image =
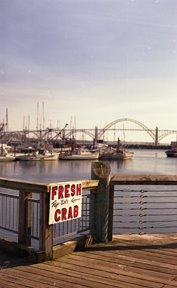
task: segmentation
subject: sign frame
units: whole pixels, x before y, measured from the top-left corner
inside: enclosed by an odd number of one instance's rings
[[[68,181],[66,182],[55,183],[49,184],[50,201],[49,199],[49,225],[60,223],[81,218],[82,212],[82,181]]]

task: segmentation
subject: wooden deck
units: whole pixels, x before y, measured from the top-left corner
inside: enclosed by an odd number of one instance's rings
[[[97,244],[83,251],[78,251],[59,258],[56,260],[38,264],[32,264],[28,263],[23,259],[14,258],[4,255],[0,251],[0,288],[20,287],[18,288],[29,287],[42,288],[63,287],[68,288],[72,287],[103,288],[113,287],[130,288],[146,287],[153,288],[172,288],[177,287],[177,234],[171,234],[169,235],[139,235],[129,236],[123,235],[114,237],[113,241],[107,244]]]

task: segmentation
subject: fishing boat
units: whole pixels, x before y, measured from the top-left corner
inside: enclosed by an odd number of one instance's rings
[[[101,160],[116,160],[123,159],[121,160],[132,159],[133,157],[133,155],[134,153],[126,149],[122,149],[116,150],[118,149],[111,147],[106,148],[104,151],[101,152],[100,157]]]
[[[4,145],[1,145],[0,152],[0,162],[14,161],[15,159],[15,155],[14,157],[11,153],[10,155],[9,153]]]
[[[16,160],[25,161],[45,161],[58,160],[59,158],[59,153],[57,152],[50,152],[46,150],[42,149],[39,149],[35,151],[30,153],[26,153],[22,155],[17,156],[16,159]]]
[[[165,152],[167,156],[167,157],[176,158],[177,158],[177,147],[173,148],[172,148],[166,151]]]
[[[59,159],[66,160],[95,160],[99,158],[99,151],[93,152],[92,152],[84,147],[79,147],[78,149],[78,147],[73,150],[65,152],[61,152],[59,156]]]
[[[120,145],[120,141],[118,137],[118,141],[117,146],[116,148],[109,146],[102,150],[100,150],[100,157],[98,157],[102,160],[117,160],[122,159],[120,160],[132,159],[134,153],[130,151],[129,150],[124,148]]]
[[[0,155],[0,162],[14,161],[15,161],[15,157],[12,155],[8,154],[6,155]]]

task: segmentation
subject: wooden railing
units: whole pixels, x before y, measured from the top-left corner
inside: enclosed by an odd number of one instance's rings
[[[0,187],[3,188],[3,193],[0,193],[1,217],[0,225],[1,231],[5,230],[7,236],[9,231],[18,234],[17,243],[22,247],[30,247],[41,260],[45,259],[49,259],[53,258],[54,230],[54,225],[48,225],[49,207],[49,188],[50,184],[55,185],[55,183],[46,184],[42,183],[36,183],[25,181],[10,179],[0,178]],[[82,180],[82,186],[83,190],[93,190],[97,189],[98,185],[98,180]],[[38,247],[33,247],[32,242],[33,237],[38,240]],[[34,212],[34,202],[40,207],[36,209],[39,212]],[[38,232],[34,234],[32,229],[34,225],[39,227],[35,227]],[[13,227],[12,229],[12,222],[16,221],[16,229]],[[14,198],[19,201],[14,204],[13,200]],[[15,191],[15,195],[14,196],[13,191]]]
[[[174,223],[174,228],[176,227],[175,222],[169,217],[177,217],[177,176],[161,176],[157,175],[153,176],[139,175],[117,175],[110,178],[110,166],[105,162],[93,162],[92,167],[91,176],[92,180],[82,180],[82,189],[88,192],[83,196],[88,198],[84,205],[81,221],[88,222],[83,230],[78,226],[71,239],[75,238],[77,233],[87,229],[85,236],[89,237],[89,241],[104,242],[111,241],[113,233],[118,233],[122,228],[123,230],[131,223],[141,223],[140,232],[146,233],[146,228],[144,224],[148,222],[146,216],[151,217],[148,211],[152,212],[153,216],[159,216],[158,207],[154,206],[152,210],[152,201],[156,202],[156,188],[149,192],[155,197],[148,203],[147,199],[149,196],[147,186],[164,187],[169,187],[173,186],[174,188],[168,191],[168,199],[166,190],[162,189],[158,192],[162,199],[161,203],[169,204],[171,208],[167,205],[163,210],[163,221],[158,220],[157,223],[163,223],[168,219]],[[0,187],[6,190],[0,192],[1,206],[0,213],[4,213],[3,220],[0,214],[0,232],[3,229],[8,232],[16,232],[18,245],[30,248],[35,251],[37,261],[54,258],[54,244],[56,229],[55,225],[49,225],[48,219],[49,217],[49,187],[57,183],[36,183],[18,180],[0,178]],[[127,191],[132,193],[128,196],[131,200],[132,208],[126,207],[122,214],[123,204],[123,199],[126,199],[125,203],[127,203]],[[32,241],[38,239],[38,248],[34,247]],[[57,226],[57,228],[60,233],[59,238],[61,235],[62,226]],[[63,228],[64,233],[68,235],[70,231]],[[130,222],[122,222],[129,216]],[[115,230],[115,223],[119,224],[118,230]],[[128,185],[131,189],[126,189],[121,188]],[[3,225],[7,221],[9,225]],[[11,193],[5,191],[10,189]],[[117,191],[122,193],[116,195]],[[130,228],[134,230],[134,225]],[[164,201],[162,197],[166,197]],[[147,209],[147,205],[151,205]],[[136,190],[131,187],[136,187]],[[63,233],[62,237],[66,236]],[[131,213],[128,214],[129,209]]]

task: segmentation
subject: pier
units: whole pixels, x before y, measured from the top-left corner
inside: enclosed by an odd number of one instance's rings
[[[36,264],[32,264],[28,262],[23,258],[2,258],[2,253],[0,257],[0,288],[8,287],[6,288],[17,287],[21,288],[32,287],[41,287],[45,288],[54,287],[73,287],[104,288],[108,287],[131,288],[143,288],[147,287],[152,288],[172,288],[177,287],[177,235],[158,235],[123,235],[115,237],[112,242],[94,245],[82,251],[76,251],[54,260]]]
[[[111,287],[151,287],[168,288],[177,287],[177,229],[176,225],[177,217],[177,176],[167,175],[115,175],[110,180],[110,166],[105,162],[92,162],[92,179],[81,181],[83,191],[82,200],[81,217],[63,223],[49,224],[49,195],[51,191],[51,187],[55,187],[53,193],[54,200],[56,188],[61,186],[69,188],[67,183],[46,183],[34,183],[11,179],[0,179],[1,192],[0,197],[1,204],[0,227],[1,238],[0,245],[0,287]],[[57,197],[69,197],[69,189],[62,193],[60,187],[60,193]],[[75,190],[71,190],[74,195],[81,196]]]

